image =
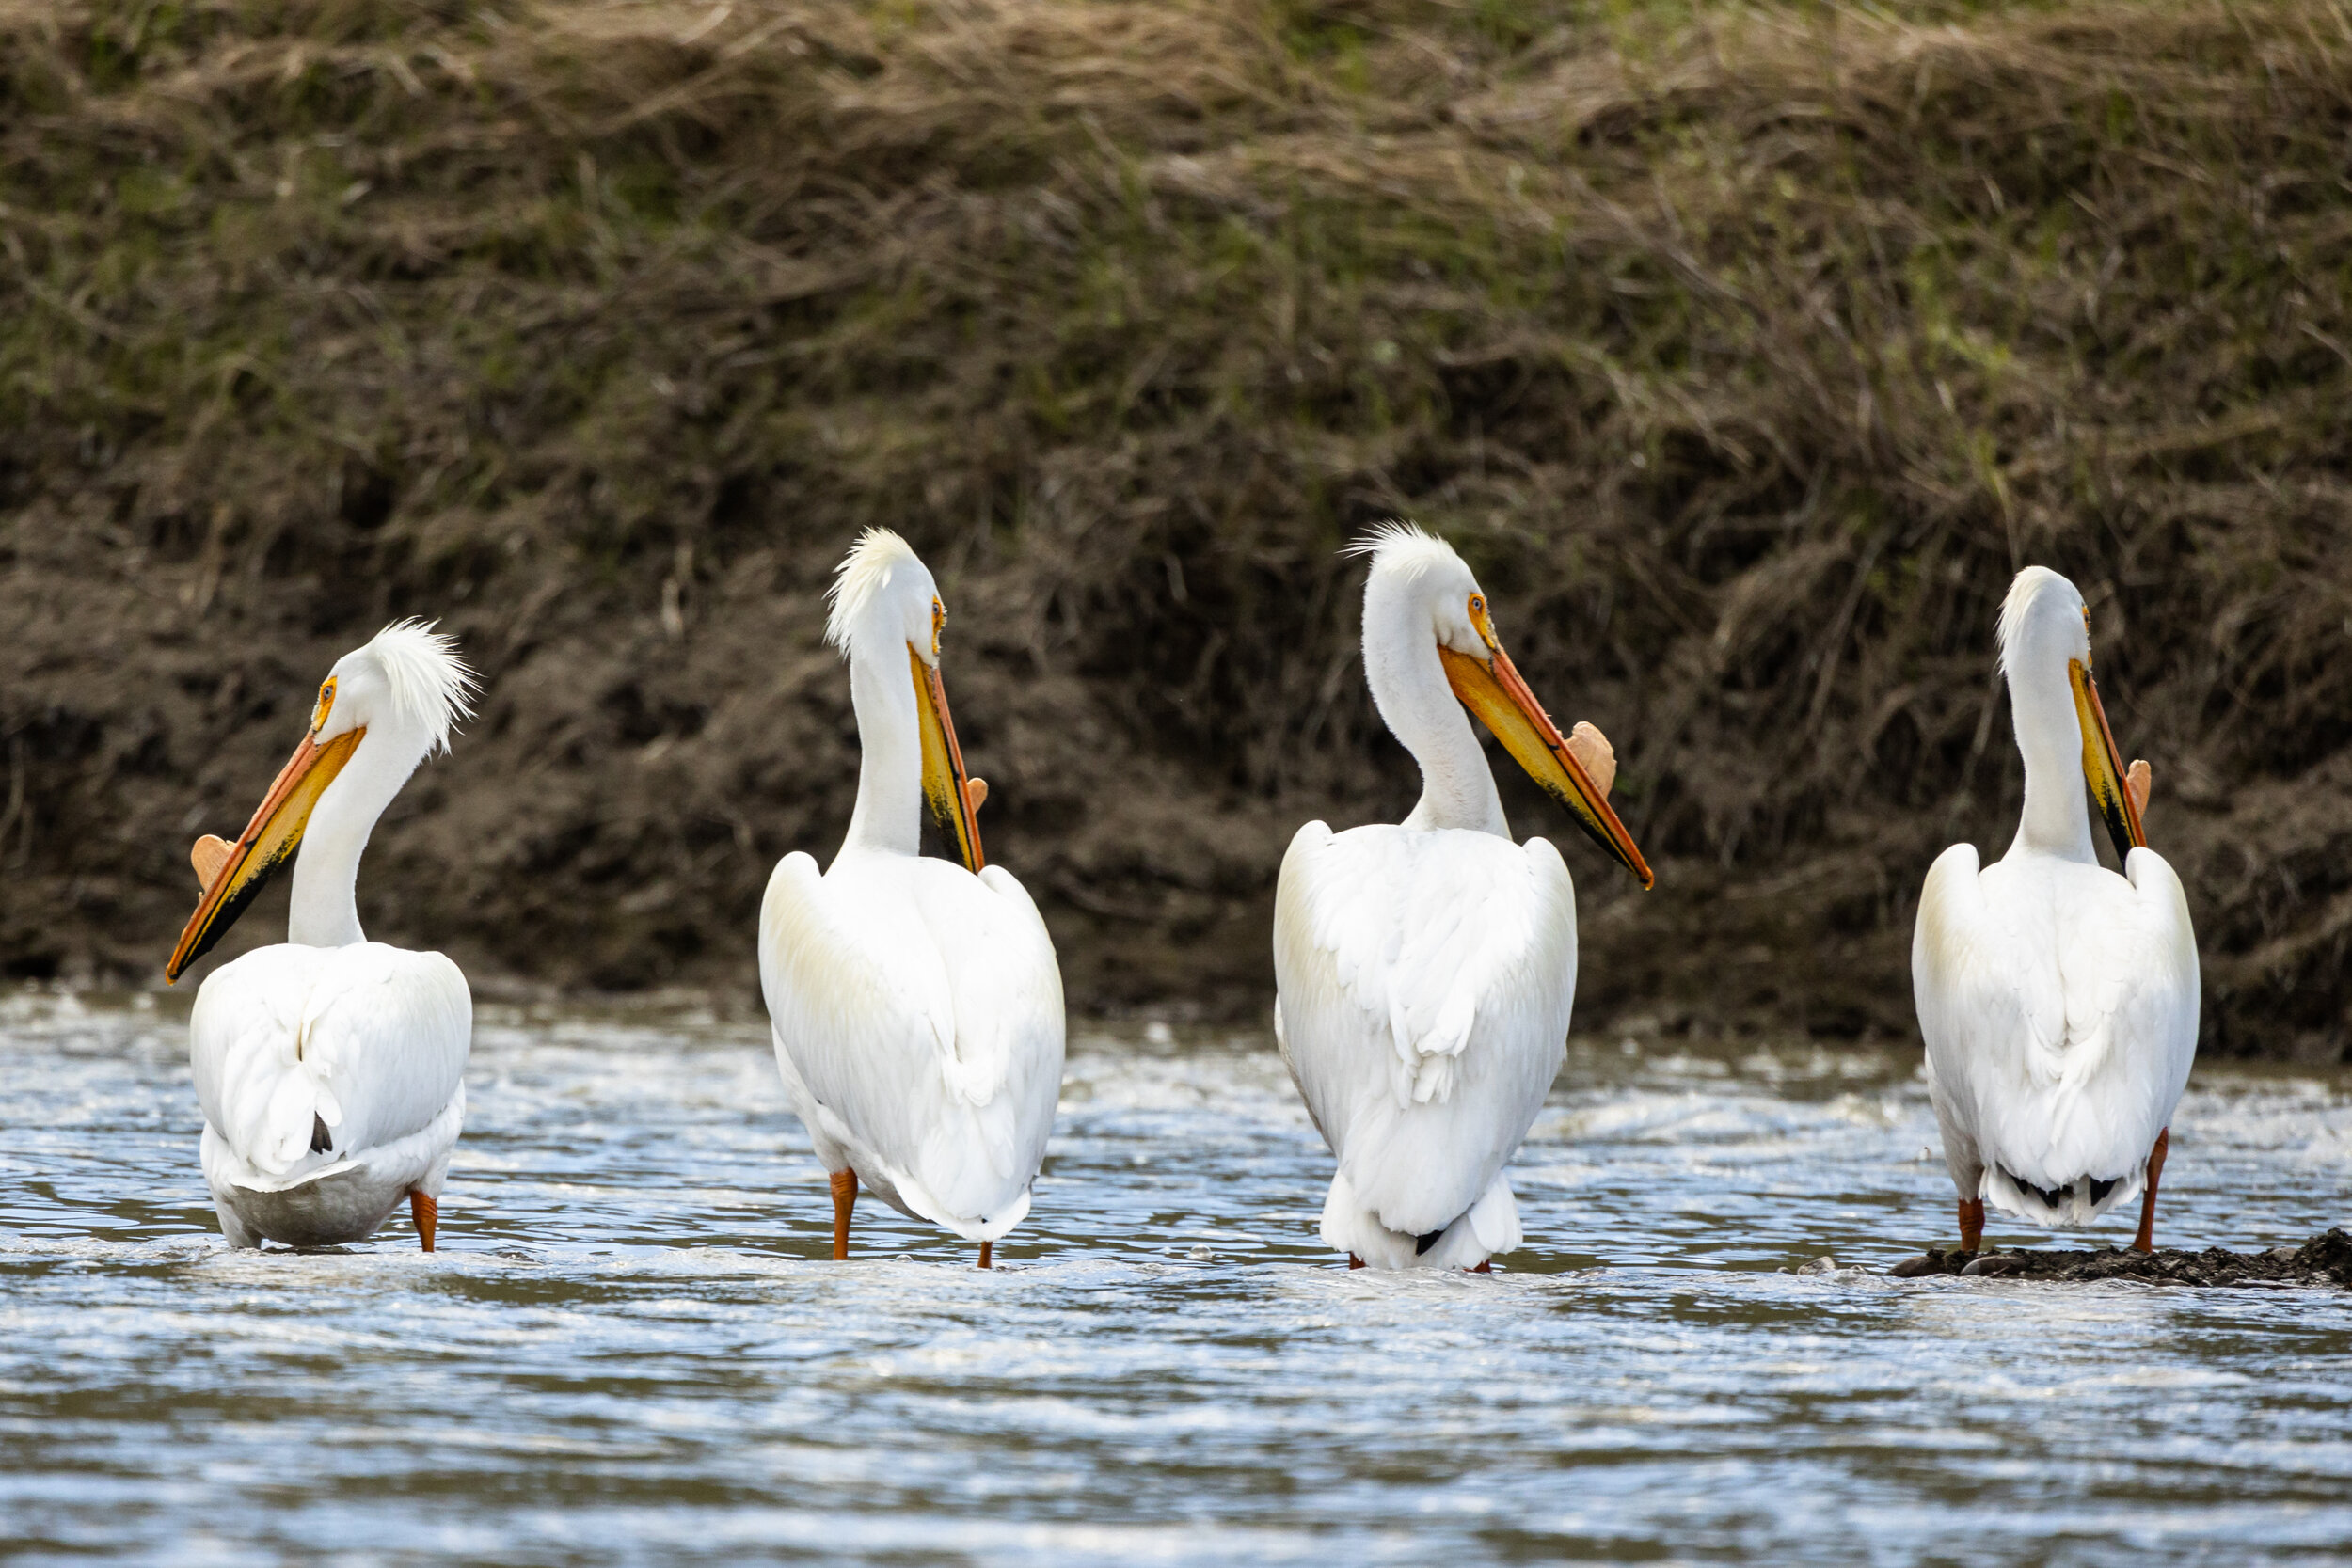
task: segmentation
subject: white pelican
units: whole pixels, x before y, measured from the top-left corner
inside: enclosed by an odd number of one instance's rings
[[[2080,593],[2064,578],[2036,565],[2018,574],[2002,608],[1997,633],[2026,778],[2024,814],[2008,855],[1980,872],[1973,845],[1954,844],[1936,859],[1922,888],[1912,963],[1931,1090],[1958,1200],[1963,1249],[1978,1249],[1986,1205],[2046,1226],[2082,1227],[2116,1205],[2144,1195],[2137,1248],[2151,1251],[2157,1185],[2169,1141],[2168,1123],[2185,1085],[2199,1032],[2200,974],[2194,933],[2179,878],[2146,843],[2141,821],[2151,772],[2143,761],[2124,772],[2092,678],[2089,614]],[[2080,777],[2089,783],[2124,870],[2121,876],[2098,865]]]
[[[1390,524],[1357,549],[1372,557],[1361,630],[1366,677],[1381,716],[1422,769],[1424,790],[1405,822],[1333,832],[1319,820],[1299,829],[1280,867],[1275,922],[1278,1043],[1315,1124],[1338,1159],[1319,1233],[1357,1267],[1477,1267],[1522,1240],[1516,1201],[1502,1170],[1533,1122],[1563,1061],[1578,964],[1574,889],[1559,852],[1542,837],[1513,845],[1485,754],[1464,711],[1474,712],[1526,771],[1648,888],[1653,876],[1605,796],[1615,768],[1606,742],[1589,724],[1564,741],[1502,650],[1479,585],[1452,547],[1409,525]]]
[[[807,852],[787,854],[771,876],[761,911],[758,958],[775,1053],[787,1092],[830,1177],[834,1206],[834,1258],[846,1259],[850,1217],[860,1181],[898,1211],[979,1243],[979,1267],[990,1267],[993,1243],[1025,1216],[1056,1109],[1065,1051],[1063,997],[1053,945],[1033,902],[1010,873],[984,863],[976,817],[986,785],[966,776],[938,666],[945,611],[929,571],[896,533],[874,528],[859,538],[835,575],[827,639],[847,656],[862,754],[857,800],[840,850],[822,875]],[[917,853],[925,805],[960,851],[961,866]]]
[[[356,913],[357,867],[375,821],[421,761],[447,745],[453,722],[469,715],[470,676],[450,639],[413,620],[390,626],[337,662],[320,689],[308,732],[233,847],[207,835],[191,853],[204,891],[166,967],[171,982],[213,946],[286,859],[295,858],[286,943],[259,948],[212,973],[200,988],[190,1022],[193,1074],[205,1118],[200,1158],[225,1235],[233,1247],[258,1247],[265,1238],[294,1245],[330,1245],[369,1237],[406,1197],[424,1251],[433,1251],[438,1197],[465,1112],[462,1078],[470,1044],[470,994],[460,970],[439,952],[416,953],[366,940]]]

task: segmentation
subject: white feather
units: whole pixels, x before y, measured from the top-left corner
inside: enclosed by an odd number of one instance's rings
[[[447,750],[454,724],[472,716],[473,673],[459,656],[454,639],[435,630],[437,623],[409,619],[389,625],[358,652],[375,660],[382,671],[394,711],[403,720],[422,729],[431,739],[427,753]]]
[[[827,1169],[849,1168],[893,1207],[975,1241],[998,1239],[1025,1217],[1056,1109],[1065,1049],[1062,996],[1050,937],[1017,879],[993,865],[977,877],[947,862],[912,857],[850,856],[821,877],[810,856],[795,852],[777,864],[763,901],[758,956],[775,1053],[789,1096]]]
[[[1962,1195],[2044,1225],[2080,1226],[2141,1195],[2151,1146],[2169,1123],[2185,1087],[2195,1052],[2200,997],[2197,952],[2185,895],[2175,873],[2153,849],[2134,848],[2124,875],[2037,853],[2015,853],[1979,871],[1974,847],[1957,844],[1937,859],[1923,890],[1914,942],[1915,994],[1927,1051],[1932,1101],[1944,1131],[1947,1165]]]
[[[437,1197],[464,1114],[462,1080],[470,1040],[470,996],[460,971],[444,956],[363,942],[339,948],[278,944],[256,949],[207,976],[191,1017],[191,1064],[206,1126],[204,1168],[226,1229],[256,1244],[261,1235],[306,1245],[352,1241],[371,1233],[415,1189]],[[331,1133],[328,1149],[310,1148],[317,1122]]]
[[[1314,1121],[1338,1160],[1320,1230],[1326,1241],[1377,1267],[1471,1267],[1521,1243],[1517,1206],[1503,1169],[1535,1117],[1563,1058],[1577,971],[1575,892],[1558,851],[1540,838],[1514,845],[1481,748],[1442,669],[1440,647],[1483,658],[1486,649],[1467,610],[1479,587],[1452,547],[1407,523],[1388,523],[1350,548],[1371,559],[1362,627],[1366,676],[1383,719],[1422,768],[1423,795],[1403,825],[1360,827],[1340,834],[1311,821],[1295,835],[1278,880],[1275,935],[1278,1044]]]
[[[1278,881],[1275,941],[1279,1039],[1285,1063],[1339,1164],[1322,1225],[1326,1242],[1378,1266],[1470,1266],[1518,1243],[1518,1219],[1502,1170],[1539,1112],[1564,1056],[1577,969],[1575,892],[1556,848],[1539,838],[1521,846],[1482,832],[1370,826],[1337,834],[1312,821],[1295,836]],[[1466,1235],[1422,1248],[1419,1240],[1466,1222]]]
[[[309,816],[294,867],[287,943],[259,948],[207,976],[190,1021],[191,1063],[206,1122],[200,1155],[225,1232],[235,1245],[258,1245],[264,1237],[296,1244],[328,1244],[367,1237],[412,1190],[437,1198],[464,1117],[462,1079],[470,1042],[470,996],[462,974],[448,958],[366,942],[358,918],[355,889],[359,860],[377,818],[424,756],[447,746],[453,726],[470,713],[471,677],[451,640],[421,621],[391,624],[334,665],[337,691],[321,729],[327,735],[365,732]],[[311,1148],[322,1126],[329,1147]]]
[[[2065,578],[2036,565],[2020,572],[2004,601],[1997,634],[2026,785],[2017,837],[2002,860],[1981,868],[1974,846],[1952,845],[1932,864],[1923,887],[1912,947],[1915,996],[1948,1168],[1960,1196],[2044,1225],[2080,1226],[2143,1193],[2150,1153],[2183,1095],[2197,1043],[2201,983],[2194,932],[2181,882],[2161,855],[2134,847],[2120,876],[2097,863],[2081,765],[2086,740],[2071,684],[2070,660],[2090,669],[2089,630],[2081,595]]]
[[[1369,559],[1375,574],[1409,583],[1449,569],[1467,571],[1453,546],[1407,520],[1393,519],[1375,526],[1362,538],[1344,547],[1343,556]]]
[[[827,594],[829,609],[826,641],[847,657],[851,652],[852,642],[869,610],[903,578],[899,575],[906,567],[928,578],[918,558],[902,538],[891,530],[875,526],[865,531],[840,563]]]
[[[1063,997],[1052,943],[1032,901],[1012,875],[992,864],[976,876],[956,863],[919,856],[921,740],[908,648],[930,659],[936,590],[929,572],[895,533],[869,529],[836,574],[828,637],[848,655],[863,752],[858,802],[842,849],[822,875],[807,853],[787,854],[772,872],[761,908],[758,961],[779,1069],[788,1096],[828,1171],[855,1170],[860,1181],[900,1211],[977,1241],[994,1241],[1025,1218],[1053,1122],[1065,1051]]]

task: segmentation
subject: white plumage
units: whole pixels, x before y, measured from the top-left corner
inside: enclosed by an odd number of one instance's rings
[[[254,1247],[264,1238],[304,1246],[362,1240],[407,1198],[428,1250],[437,1203],[464,1116],[463,1074],[470,1043],[470,996],[462,974],[448,958],[367,942],[356,917],[356,873],[368,835],[386,804],[466,711],[469,678],[448,640],[415,623],[399,623],[338,662],[322,692],[310,732],[235,847],[201,841],[197,856],[206,890],[167,973],[176,974],[214,943],[279,863],[296,858],[287,943],[256,949],[206,977],[191,1017],[191,1065],[205,1120],[200,1159],[230,1243]]]
[[[1424,794],[1406,822],[1334,832],[1319,820],[1299,829],[1280,867],[1275,924],[1278,1044],[1313,1119],[1338,1161],[1320,1227],[1323,1239],[1365,1265],[1474,1268],[1522,1242],[1517,1204],[1503,1169],[1536,1116],[1563,1060],[1577,973],[1576,895],[1561,854],[1542,838],[1513,844],[1486,761],[1464,708],[1470,703],[1533,772],[1647,882],[1648,872],[1581,761],[1574,759],[1502,654],[1474,578],[1448,546],[1403,525],[1374,537],[1363,630],[1366,673],[1379,711],[1423,771]],[[1607,744],[1585,726],[1579,753],[1602,768]]]
[[[1961,1206],[1963,1245],[1975,1247],[1983,1204],[2046,1226],[2084,1226],[2111,1208],[2145,1195],[2139,1245],[2150,1245],[2153,1207],[2150,1163],[2186,1084],[2198,1033],[2201,978],[2194,935],[2181,882],[2162,856],[2139,844],[2138,810],[2091,686],[2088,623],[2081,595],[2065,578],[2037,566],[2020,573],[2004,607],[1999,633],[2026,779],[2026,804],[2017,836],[2004,859],[1981,869],[1974,847],[1955,844],[1936,859],[1923,887],[1913,948],[1915,989],[1933,1102]],[[2122,876],[2097,864],[2084,787],[2087,776],[2123,853]]]
[[[463,975],[447,957],[365,942],[342,948],[279,944],[257,950],[215,973],[200,990],[191,1024],[192,1065],[205,1121],[201,1163],[228,1239],[233,1246],[257,1246],[263,1236],[293,1245],[328,1244],[365,1238],[415,1191],[437,1200],[465,1113],[462,1079],[470,1045],[470,997]]]
[[[1320,820],[1299,830],[1282,863],[1276,911],[1279,1042],[1311,1117],[1339,1159],[1321,1226],[1325,1242],[1378,1266],[1468,1267],[1521,1243],[1517,1206],[1502,1169],[1531,1127],[1563,1059],[1577,966],[1574,889],[1557,850],[1539,837],[1523,845],[1473,830],[1368,826],[1335,834]]]
[[[1063,999],[1053,946],[1033,902],[1010,873],[981,863],[974,808],[937,672],[940,609],[930,574],[897,535],[876,529],[862,538],[838,574],[828,637],[848,655],[863,752],[858,800],[841,850],[822,875],[808,853],[789,853],[775,867],[761,906],[760,976],[784,1086],[822,1163],[835,1177],[835,1256],[846,1256],[849,1203],[860,1182],[902,1212],[990,1244],[1025,1217],[1056,1109],[1065,1052]],[[918,855],[921,819],[927,797],[965,852],[965,866]]]

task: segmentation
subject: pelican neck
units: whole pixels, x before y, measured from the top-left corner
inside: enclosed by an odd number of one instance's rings
[[[850,660],[851,691],[861,750],[858,791],[853,811],[839,854],[874,853],[911,856],[919,854],[922,801],[922,759],[917,696],[908,660],[914,650],[900,638],[886,633],[853,638]]]
[[[1367,590],[1363,642],[1367,681],[1377,708],[1392,735],[1413,757],[1424,781],[1421,797],[1402,826],[1425,830],[1460,829],[1510,836],[1491,771],[1467,713],[1446,677],[1433,626],[1410,583],[1386,583],[1376,577]]]
[[[421,726],[404,726],[395,721],[369,726],[342,770],[322,794],[306,825],[294,867],[288,922],[288,942],[299,945],[340,947],[366,942],[356,907],[357,871],[374,825],[431,748],[432,740]]]
[[[2083,735],[2065,657],[2055,654],[2020,662],[2009,675],[2014,733],[2025,771],[2024,804],[2010,854],[2040,854],[2093,865],[2097,864],[2082,769]]]

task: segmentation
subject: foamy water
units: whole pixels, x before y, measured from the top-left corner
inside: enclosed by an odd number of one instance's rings
[[[2097,1562],[2335,1560],[2352,1539],[2352,1291],[1887,1280],[1876,1271],[1951,1231],[1951,1199],[1913,1051],[1692,1050],[1581,1038],[1513,1173],[1530,1244],[1488,1277],[1351,1274],[1313,1236],[1328,1162],[1264,1038],[1078,1039],[1033,1217],[981,1275],[966,1248],[865,1201],[850,1263],[832,1264],[824,1181],[784,1102],[761,1028],[691,1018],[485,1011],[436,1256],[420,1255],[405,1224],[343,1253],[226,1252],[201,1182],[182,1020],[25,995],[0,1002],[0,1548],[18,1560],[631,1563],[793,1560],[975,1563],[1636,1560]],[[2352,1080],[2201,1067],[2175,1125],[2158,1238],[2167,1245],[2272,1246],[2352,1218]],[[1994,1220],[1995,1240],[2043,1240]]]

